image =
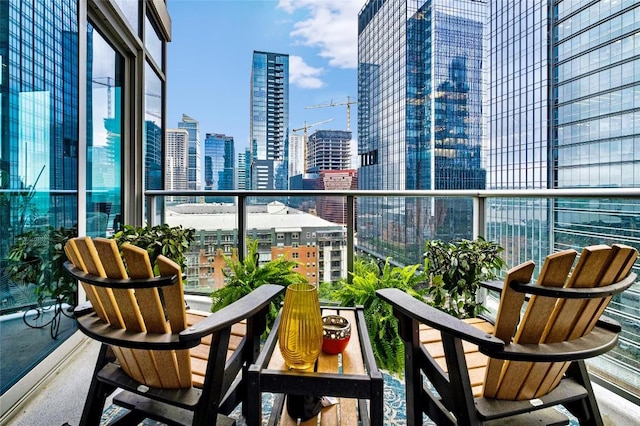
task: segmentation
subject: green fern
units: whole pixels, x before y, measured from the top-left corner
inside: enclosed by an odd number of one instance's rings
[[[282,256],[263,264],[259,264],[258,240],[247,240],[247,254],[242,262],[235,257],[223,256],[226,266],[223,272],[225,279],[225,285],[210,294],[212,302],[211,311],[215,312],[245,296],[258,287],[264,284],[278,284],[286,287],[290,284],[308,282],[304,276],[293,270],[297,263],[286,259]],[[277,315],[283,296],[270,305],[270,310],[267,320],[267,327],[270,328]]]
[[[417,298],[422,299],[424,291],[420,289],[426,277],[418,269],[420,265],[412,265],[404,267],[395,267],[389,264],[389,258],[381,267],[372,260],[356,259],[351,285],[344,280],[337,284],[333,289],[328,291],[331,299],[339,301],[342,306],[364,306],[364,314],[375,357],[379,367],[394,373],[402,373],[404,366],[404,350],[402,341],[398,333],[397,319],[393,314],[392,307],[377,297],[375,291],[384,288],[398,288]]]

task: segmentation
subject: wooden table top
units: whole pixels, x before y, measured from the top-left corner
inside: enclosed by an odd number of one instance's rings
[[[259,389],[277,394],[269,424],[291,425],[295,425],[296,421],[282,411],[287,411],[282,406],[284,402],[284,394],[289,393],[331,396],[337,397],[338,403],[324,408],[318,417],[300,424],[345,425],[358,424],[360,418],[358,412],[365,410],[365,425],[370,421],[365,399],[372,400],[369,405],[375,407],[371,415],[377,419],[371,424],[382,424],[383,390],[382,376],[375,363],[371,346],[364,322],[363,308],[322,307],[322,315],[340,315],[348,319],[351,325],[351,337],[347,346],[341,354],[329,354],[321,352],[315,367],[305,371],[293,371],[288,368],[280,352],[277,342],[277,320],[258,360],[249,370],[255,373],[259,371]]]

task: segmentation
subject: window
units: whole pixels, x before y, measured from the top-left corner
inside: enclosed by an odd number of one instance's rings
[[[299,233],[295,232],[296,233],[292,233],[291,236],[292,239],[299,239]]]
[[[282,233],[277,233],[276,239],[277,238],[279,240],[283,240],[284,238],[284,234]]]
[[[299,253],[295,252],[293,253],[292,254],[292,258],[294,259],[298,259],[299,257]]]

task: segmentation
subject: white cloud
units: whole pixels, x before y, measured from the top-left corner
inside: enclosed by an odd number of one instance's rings
[[[321,68],[315,68],[305,63],[302,57],[293,55],[289,57],[289,79],[290,83],[302,88],[315,89],[323,87],[324,83],[319,77],[325,70]]]
[[[290,14],[302,9],[308,13],[308,17],[294,24],[294,29],[290,34],[302,45],[320,49],[320,56],[328,59],[331,66],[342,68],[357,68],[357,19],[358,13],[364,4],[364,0],[279,0],[278,6]]]

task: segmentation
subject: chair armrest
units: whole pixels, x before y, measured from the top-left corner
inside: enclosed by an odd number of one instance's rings
[[[486,350],[495,351],[501,351],[504,347],[504,342],[496,337],[468,324],[463,321],[444,312],[438,310],[396,288],[388,288],[384,289],[376,290],[376,294],[382,299],[393,306],[396,316],[401,315],[428,325],[443,332],[486,348]]]
[[[503,350],[494,351],[488,350],[486,346],[479,346],[479,351],[493,358],[518,361],[537,362],[563,362],[586,359],[600,355],[608,351],[617,345],[618,337],[618,333],[609,330],[605,328],[595,327],[590,333],[585,336],[573,340],[554,343],[530,344],[515,344],[513,343],[505,345]]]
[[[168,333],[157,333],[137,332],[121,329],[111,327],[97,316],[98,315],[94,313],[81,316],[76,318],[78,327],[82,332],[93,339],[106,344],[134,349],[157,350],[175,350],[191,348],[197,346],[200,342],[200,338],[193,338],[188,340],[182,339],[178,334]]]
[[[480,283],[481,287],[485,288],[491,291],[494,291],[500,294],[502,293],[504,285],[504,281],[492,280],[490,281],[484,281]]]
[[[525,283],[521,283],[514,281],[510,283],[510,287],[514,290],[523,293],[551,297],[556,297],[570,299],[583,299],[609,297],[624,291],[636,282],[637,275],[631,272],[627,277],[618,282],[605,286],[584,288],[572,287],[552,287],[540,286],[535,284]]]
[[[203,319],[180,333],[180,339],[188,340],[196,338],[201,338],[224,328],[232,325],[242,320],[253,316],[269,305],[273,299],[280,295],[285,289],[282,285],[266,284],[260,286],[244,297]]]
[[[605,315],[601,315],[597,321],[596,326],[617,333],[621,332],[622,328],[619,322]]]
[[[69,261],[64,263],[64,267],[72,277],[82,282],[93,285],[118,289],[152,288],[172,285],[178,281],[178,275],[166,276],[158,276],[151,278],[125,278],[121,279],[100,277],[98,276],[86,273],[72,265]]]

